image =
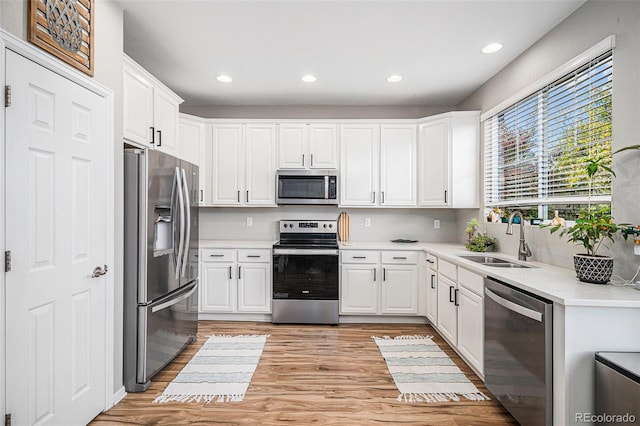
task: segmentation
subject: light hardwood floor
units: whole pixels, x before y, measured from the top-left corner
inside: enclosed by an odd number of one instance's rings
[[[482,392],[491,395],[480,380],[430,326],[397,324],[342,324],[338,326],[274,325],[268,323],[200,321],[198,341],[190,346],[163,371],[156,376],[147,392],[127,395],[121,402],[95,419],[91,425],[126,424],[132,425],[235,424],[260,425],[284,424],[355,425],[388,424],[417,425],[495,425],[518,424],[496,401],[468,401],[463,398],[460,402],[444,403],[406,403],[396,401],[398,392],[375,343],[370,336],[433,335],[436,343],[443,349]],[[151,404],[195,353],[208,336],[213,334],[269,334],[262,356],[243,401],[238,403],[183,403]]]

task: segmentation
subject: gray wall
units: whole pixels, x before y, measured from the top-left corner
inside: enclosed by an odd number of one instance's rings
[[[336,220],[342,211],[346,211],[350,219],[350,240],[362,242],[375,241],[389,241],[396,238],[415,239],[420,241],[441,242],[455,242],[460,240],[457,211],[446,209],[346,209],[332,207],[305,207],[283,206],[275,208],[200,208],[200,239],[252,240],[276,240],[278,236],[278,221],[283,219]],[[441,229],[433,229],[433,219],[440,219]],[[247,228],[246,221],[248,217],[252,218],[253,226]],[[371,219],[371,227],[365,227],[364,223],[365,218]]]
[[[109,88],[114,92],[114,118],[115,122],[114,135],[114,172],[115,202],[114,208],[115,220],[115,265],[110,265],[109,272],[114,274],[115,291],[114,296],[114,355],[113,378],[114,390],[118,391],[122,386],[122,315],[123,225],[122,221],[123,217],[122,203],[123,195],[122,183],[123,169],[123,119],[122,77],[123,58],[123,14],[121,9],[113,0],[95,0],[94,60],[95,61],[94,76],[96,81]],[[23,40],[27,41],[27,0],[0,0],[0,24],[3,29]]]
[[[588,1],[588,2],[544,36],[523,54],[502,70],[457,107],[462,110],[475,109],[486,111],[586,50],[611,34],[616,35],[616,46],[614,50],[613,121],[613,149],[639,143],[640,121],[640,1]],[[632,152],[614,156],[614,166],[617,176],[613,184],[612,207],[616,222],[640,224],[640,177],[637,172],[640,168],[640,152]],[[545,230],[527,226],[526,237],[532,243],[533,259],[572,269],[572,254],[581,250]],[[602,254],[610,253],[616,258],[614,274],[630,279],[634,274],[640,262],[640,257],[634,257],[632,243],[621,241],[612,246],[610,251],[602,250]],[[517,253],[517,234],[513,236],[504,235],[504,225],[488,225],[487,232],[499,238],[501,250],[513,254]]]
[[[455,110],[453,106],[331,106],[327,105],[319,106],[308,105],[292,106],[205,106],[181,105],[179,111],[205,118],[238,118],[257,119],[261,118],[270,119],[378,119],[419,118]]]

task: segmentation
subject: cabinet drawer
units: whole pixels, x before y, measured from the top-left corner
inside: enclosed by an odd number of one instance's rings
[[[471,291],[482,297],[483,295],[483,277],[473,272],[467,270],[463,268],[458,268],[458,283],[463,285]]]
[[[430,253],[427,253],[426,255],[426,259],[427,267],[433,269],[437,270],[438,262],[438,258],[434,255]]]
[[[381,253],[382,263],[385,264],[417,264],[418,253],[414,251],[385,251]]]
[[[379,251],[369,251],[347,250],[340,250],[341,259],[342,263],[363,263],[367,264],[376,263],[378,262]]]
[[[235,261],[236,255],[235,257],[236,251],[232,249],[201,249],[202,255],[201,262],[222,262]]]
[[[271,257],[272,253],[270,249],[238,249],[238,262],[251,262],[262,263],[269,262]]]
[[[457,280],[457,266],[454,264],[444,260],[440,259],[438,261],[438,272],[443,275],[455,281]]]

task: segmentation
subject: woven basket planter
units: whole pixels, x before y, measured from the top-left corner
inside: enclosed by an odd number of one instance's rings
[[[581,281],[589,283],[602,284],[608,283],[612,275],[613,269],[613,258],[608,256],[593,256],[582,254],[574,254],[574,266],[577,278]]]

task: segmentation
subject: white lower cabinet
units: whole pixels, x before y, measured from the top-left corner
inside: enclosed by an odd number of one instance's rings
[[[483,278],[479,275],[438,258],[437,295],[437,304],[436,327],[438,331],[479,375],[483,378],[484,313],[483,308]]]
[[[457,286],[456,282],[445,276],[440,274],[438,278],[438,295],[437,318],[437,327],[440,332],[448,341],[454,345],[457,343],[457,306],[455,300],[455,293],[457,290]]]
[[[416,315],[418,311],[418,252],[396,251],[367,251],[341,250],[341,278],[340,309],[341,314],[351,314]]]
[[[201,259],[200,313],[271,313],[271,249],[201,249]]]
[[[374,265],[344,264],[341,267],[341,280],[340,311],[344,314],[376,314],[378,311],[378,292],[377,272],[378,266]]]
[[[234,264],[231,262],[203,262],[201,268],[200,299],[200,312],[233,312],[235,308],[234,300],[235,286],[233,275],[233,268]]]
[[[382,314],[406,314],[413,315],[417,314],[417,306],[418,270],[417,265],[390,265],[382,264],[382,274],[383,278],[381,286],[381,308],[380,310]]]
[[[427,267],[426,270],[426,316],[430,323],[435,326],[437,321],[437,309],[438,299],[437,301],[438,290],[437,283],[438,285],[437,257],[429,253],[426,256]]]
[[[238,312],[271,313],[270,305],[271,301],[271,268],[269,263],[240,263],[238,266],[238,289],[237,308]]]

